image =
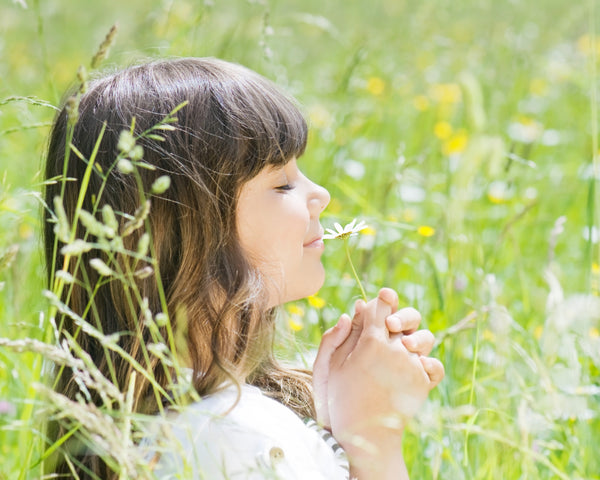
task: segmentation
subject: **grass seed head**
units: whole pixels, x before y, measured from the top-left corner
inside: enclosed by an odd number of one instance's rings
[[[92,59],[91,64],[91,68],[94,69],[98,68],[102,61],[108,56],[110,49],[113,45],[115,41],[118,29],[118,25],[114,24],[109,31],[103,41],[100,45],[96,53]]]

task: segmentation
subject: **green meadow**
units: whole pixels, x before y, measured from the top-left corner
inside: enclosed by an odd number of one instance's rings
[[[327,187],[333,198],[321,221],[326,229],[358,219],[369,226],[347,242],[348,253],[368,297],[386,285],[398,291],[402,306],[415,306],[438,340],[433,354],[445,364],[446,376],[406,433],[404,451],[412,479],[600,479],[600,148],[599,142],[600,56],[600,5],[595,1],[539,0],[328,0],[146,0],[77,2],[73,0],[1,0],[0,19],[0,479],[38,479],[48,450],[43,425],[49,413],[41,386],[49,364],[40,342],[53,342],[41,247],[43,160],[49,127],[64,91],[75,83],[80,64],[93,76],[91,60],[112,25],[117,24],[117,38],[97,71],[109,70],[155,57],[214,56],[241,63],[265,75],[297,98],[310,124],[309,146],[298,164],[310,178]],[[361,296],[342,240],[329,240],[325,250],[326,284],[316,296],[281,307],[277,353],[286,359],[309,364],[321,334]]]

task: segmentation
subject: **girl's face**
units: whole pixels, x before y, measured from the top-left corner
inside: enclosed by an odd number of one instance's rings
[[[309,180],[298,168],[295,158],[282,167],[267,167],[242,187],[239,198],[236,215],[238,234],[242,248],[266,279],[269,296],[269,307],[308,296],[315,293],[322,286],[324,279],[324,269],[321,263],[321,256],[324,250],[323,231],[319,221],[320,214],[331,199],[327,190]]]

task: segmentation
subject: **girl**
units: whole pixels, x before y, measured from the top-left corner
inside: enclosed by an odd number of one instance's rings
[[[160,478],[245,478],[359,479],[407,478],[401,447],[403,427],[443,376],[442,364],[428,356],[434,342],[430,331],[416,331],[421,318],[414,309],[399,309],[396,293],[385,288],[369,303],[357,302],[353,318],[343,314],[336,326],[324,334],[313,372],[280,366],[271,352],[277,305],[315,293],[324,282],[322,229],[318,218],[330,200],[328,192],[305,177],[296,165],[306,146],[307,124],[295,104],[267,80],[246,68],[219,60],[190,58],[158,61],[133,67],[83,85],[58,115],[51,133],[46,170],[47,184],[45,200],[63,209],[69,222],[79,219],[75,237],[88,245],[77,258],[61,243],[60,223],[49,213],[45,229],[46,255],[51,286],[60,267],[77,280],[59,292],[65,305],[76,314],[60,318],[60,334],[75,338],[103,374],[125,392],[133,386],[133,411],[155,415],[161,430],[147,441],[149,467]],[[62,445],[54,472],[81,478],[116,478],[107,460],[111,453],[78,441],[77,429],[67,423],[54,426],[54,440],[76,433]],[[55,389],[72,400],[81,397],[81,386],[66,369],[56,372]],[[182,407],[175,363],[185,363],[197,400]],[[118,334],[118,345],[126,355],[106,346],[74,319],[77,314],[105,335]],[[158,336],[165,339],[176,362],[164,362],[146,348]],[[102,392],[91,391],[90,401],[106,407]],[[147,240],[151,237],[149,256],[133,255]],[[136,374],[132,359],[150,372],[152,377]],[[320,429],[304,418],[316,419]],[[93,212],[92,220],[79,211]]]

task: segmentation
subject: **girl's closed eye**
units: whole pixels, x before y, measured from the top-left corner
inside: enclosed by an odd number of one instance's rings
[[[287,191],[292,190],[295,188],[292,184],[288,183],[274,188],[277,190],[280,191]]]

